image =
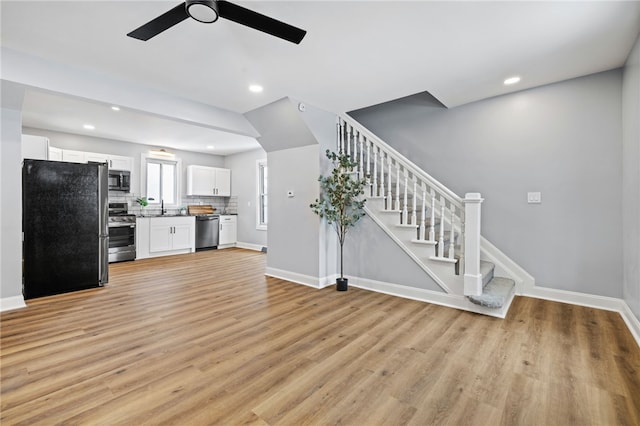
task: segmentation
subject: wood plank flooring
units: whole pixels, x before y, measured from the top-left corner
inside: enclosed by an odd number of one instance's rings
[[[0,315],[1,425],[61,424],[292,425],[640,425],[640,350],[617,313],[527,298],[517,297],[506,320],[497,319],[353,288],[344,293],[330,288],[318,290],[264,276],[266,255],[237,248],[115,264],[110,267],[110,283],[104,288],[32,300],[27,308]]]

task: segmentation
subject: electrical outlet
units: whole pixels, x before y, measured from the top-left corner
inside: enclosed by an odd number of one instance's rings
[[[530,204],[540,204],[541,202],[541,192],[528,192],[527,195],[527,202]]]

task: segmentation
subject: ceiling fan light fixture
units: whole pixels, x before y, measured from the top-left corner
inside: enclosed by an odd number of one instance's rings
[[[207,23],[213,23],[218,19],[219,15],[218,10],[218,6],[215,0],[186,0],[186,10],[188,15],[194,19],[200,22]]]

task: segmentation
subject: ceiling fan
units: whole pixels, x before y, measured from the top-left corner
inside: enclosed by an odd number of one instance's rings
[[[221,17],[280,38],[296,44],[300,43],[306,34],[306,31],[224,0],[187,0],[177,6],[127,34],[127,36],[141,40],[146,41],[164,31],[190,17],[200,22],[207,23],[212,23]]]

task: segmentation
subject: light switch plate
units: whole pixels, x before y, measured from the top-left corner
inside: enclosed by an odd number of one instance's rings
[[[530,204],[540,204],[541,202],[541,192],[528,192],[527,195],[527,202]]]

